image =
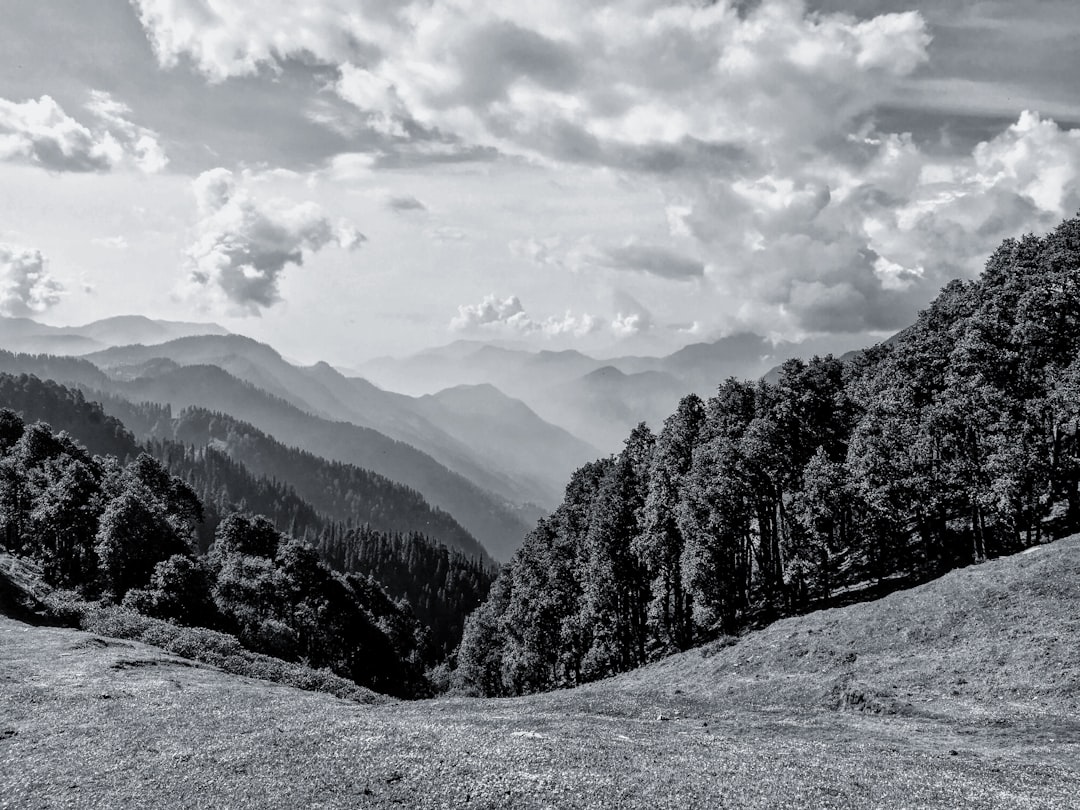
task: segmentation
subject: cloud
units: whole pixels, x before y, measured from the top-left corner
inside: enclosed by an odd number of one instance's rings
[[[630,243],[619,247],[611,247],[604,250],[600,260],[603,265],[613,269],[641,272],[668,279],[684,281],[703,278],[706,266],[701,261],[686,257],[664,246]]]
[[[657,244],[646,244],[631,240],[619,245],[598,246],[589,238],[568,242],[558,235],[514,240],[509,243],[510,252],[515,256],[539,267],[556,267],[578,273],[603,268],[626,272],[637,272],[669,280],[690,281],[704,278],[706,265],[700,260],[688,257],[673,248]]]
[[[614,289],[612,293],[614,306],[616,313],[610,323],[610,330],[618,339],[625,339],[651,332],[654,326],[654,319],[652,313],[637,299],[622,289]]]
[[[494,295],[488,295],[479,304],[458,306],[458,314],[450,321],[450,329],[457,331],[464,331],[478,327],[497,325],[518,328],[522,325],[531,322],[526,315],[520,300],[517,296],[513,295],[501,300]]]
[[[496,295],[488,295],[478,304],[458,306],[458,314],[449,322],[450,329],[458,332],[481,331],[511,333],[526,335],[537,334],[548,338],[567,337],[583,337],[598,331],[604,326],[601,320],[587,313],[576,315],[567,310],[562,317],[550,316],[540,321],[535,320],[527,314],[519,298],[515,294],[501,300]]]
[[[548,337],[566,336],[581,337],[598,332],[604,326],[600,319],[589,314],[575,315],[568,309],[561,318],[550,316],[540,324],[540,330]]]
[[[382,20],[389,21],[396,13],[396,4],[387,0],[319,0],[302,3],[268,0],[257,5],[242,3],[208,3],[204,0],[132,0],[160,64],[166,67],[176,67],[183,56],[212,81],[218,82],[230,77],[256,74],[262,66],[277,72],[281,61],[290,58],[311,58],[321,61],[339,61],[356,54],[358,41],[374,42],[384,35]]]
[[[432,241],[440,244],[453,243],[461,243],[469,240],[469,234],[464,230],[455,226],[438,226],[424,230],[424,235]]]
[[[182,55],[213,80],[256,72],[263,66],[275,71],[286,58],[307,57],[339,67],[336,92],[372,118],[373,125],[392,135],[407,135],[412,124],[457,135],[470,143],[573,162],[627,162],[636,150],[696,144],[715,146],[751,140],[804,140],[838,132],[851,117],[872,108],[881,95],[925,62],[930,39],[923,18],[917,13],[886,14],[860,21],[846,15],[808,13],[800,0],[768,0],[749,10],[729,0],[706,4],[642,0],[610,0],[584,8],[568,0],[522,6],[471,0],[429,0],[412,2],[317,0],[299,6],[279,1],[249,9],[241,5],[210,8],[197,0],[134,0],[161,64],[174,67]]]
[[[279,280],[287,265],[302,266],[307,254],[318,252],[332,243],[347,249],[358,247],[366,238],[348,223],[333,224],[319,206],[311,202],[299,203],[279,199],[264,203],[257,202],[240,186],[232,172],[219,168],[205,172],[193,181],[192,186],[200,219],[196,227],[197,237],[187,251],[189,292],[208,293],[239,315],[257,315],[280,301]]]
[[[538,266],[560,266],[564,263],[559,252],[563,242],[558,236],[542,238],[532,237],[511,241],[508,246],[511,254]]]
[[[668,327],[681,335],[698,336],[704,333],[705,329],[704,325],[700,321],[696,321],[672,324]]]
[[[132,111],[127,105],[113,98],[107,91],[91,90],[90,100],[84,107],[97,117],[107,128],[109,133],[120,140],[134,165],[143,172],[150,173],[160,172],[167,167],[169,160],[159,142],[157,133],[151,130],[133,123],[127,117]]]
[[[844,149],[819,153],[802,167],[774,167],[767,173],[725,185],[704,179],[679,185],[679,197],[666,207],[672,231],[695,240],[711,267],[709,281],[722,290],[739,291],[724,316],[738,326],[788,336],[817,332],[888,332],[907,324],[950,278],[976,276],[994,247],[1003,239],[1026,231],[1045,230],[1080,208],[1080,130],[1066,130],[1050,120],[1028,111],[1002,132],[962,155],[935,155],[923,150],[909,136],[868,133],[850,136]]]
[[[283,60],[300,57],[332,65],[338,74],[327,88],[383,138],[378,151],[333,162],[335,172],[369,173],[386,167],[510,156],[546,165],[612,167],[639,188],[653,188],[671,238],[610,245],[597,235],[535,236],[510,243],[512,255],[537,265],[581,272],[599,267],[697,283],[701,301],[691,312],[660,312],[662,323],[693,320],[709,334],[719,325],[792,338],[814,332],[885,332],[907,324],[949,278],[974,276],[1001,238],[1045,228],[1080,209],[1080,134],[1032,111],[974,148],[924,144],[906,133],[884,131],[882,104],[905,104],[915,86],[923,103],[934,82],[957,79],[927,77],[931,40],[927,21],[919,12],[876,13],[899,4],[861,3],[859,15],[829,11],[850,4],[782,0],[695,2],[604,0],[584,6],[565,0],[528,4],[501,4],[479,0],[314,0],[300,7],[273,0],[270,11],[239,6],[212,12],[199,0],[135,0],[162,65],[185,58],[214,81],[282,66]],[[499,315],[503,300],[459,312],[460,328],[509,329],[540,334],[544,323],[522,312]],[[652,316],[633,307],[615,306],[599,327],[624,336],[653,328]],[[466,234],[448,227],[428,230],[429,238],[449,242]],[[994,93],[998,113],[1011,94]]]
[[[427,211],[427,206],[415,197],[410,195],[393,195],[388,197],[386,203],[388,208],[399,213],[418,211]]]
[[[611,326],[612,331],[618,338],[627,338],[635,336],[646,330],[648,326],[641,313],[631,313],[629,314],[617,313],[612,321]]]
[[[0,243],[0,313],[9,316],[27,317],[42,313],[59,303],[64,286],[51,276],[45,268],[46,260],[40,251],[6,243]]]
[[[81,123],[67,114],[53,98],[47,95],[21,102],[0,99],[0,160],[23,162],[53,171],[68,172],[97,172],[110,170],[129,162],[143,172],[155,172],[165,168],[168,160],[153,131],[136,125],[124,117],[131,110],[101,91],[91,91],[91,98],[86,107],[92,118],[91,126]]]

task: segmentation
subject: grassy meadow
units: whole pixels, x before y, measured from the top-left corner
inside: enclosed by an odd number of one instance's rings
[[[504,700],[458,698],[367,704],[232,674],[135,641],[25,622],[7,599],[0,623],[0,807],[436,807],[1071,808],[1080,800],[1080,542],[1076,537],[951,573],[925,585],[871,602],[780,621],[764,630],[686,653],[620,677],[572,690]]]

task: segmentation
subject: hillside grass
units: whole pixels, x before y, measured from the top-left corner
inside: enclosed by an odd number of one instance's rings
[[[951,573],[925,585],[868,603],[788,619],[739,639],[688,652],[624,676],[578,689],[508,700],[454,699],[366,705],[225,673],[142,644],[0,617],[0,807],[428,807],[1073,808],[1080,788],[1080,537]]]
[[[71,627],[114,639],[137,641],[190,660],[214,666],[229,674],[246,676],[363,703],[377,703],[393,700],[324,669],[318,670],[246,649],[235,636],[200,627],[188,627],[146,616],[128,608],[83,600],[74,591],[56,591],[45,585],[36,566],[27,560],[0,552],[0,614],[35,625],[58,625]]]

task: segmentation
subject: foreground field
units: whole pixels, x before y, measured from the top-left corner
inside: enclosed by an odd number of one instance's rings
[[[1076,808],[1080,786],[1080,539],[1073,538],[968,569],[882,600],[779,622],[732,645],[701,649],[587,688],[513,700],[453,699],[369,706],[226,674],[143,645],[0,618],[0,807],[697,807]]]

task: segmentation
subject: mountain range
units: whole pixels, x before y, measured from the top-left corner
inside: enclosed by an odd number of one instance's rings
[[[54,327],[23,317],[0,317],[0,346],[13,352],[78,356],[110,346],[140,343],[159,343],[190,335],[228,335],[227,330],[217,324],[154,320],[143,316],[129,315],[98,320],[81,326]]]
[[[686,393],[710,396],[725,378],[756,379],[789,358],[860,349],[842,338],[810,339],[801,343],[784,342],[774,343],[758,334],[738,333],[710,342],[693,343],[666,356],[620,356],[606,359],[596,358],[577,351],[537,351],[470,340],[461,340],[401,358],[380,357],[361,365],[352,372],[384,388],[419,395],[462,384],[489,384],[529,405],[540,417],[579,436],[585,436],[605,453],[616,452],[635,424],[644,421],[656,429]]]
[[[772,343],[757,335],[743,334],[689,346],[664,357],[623,356],[602,360],[576,351],[532,351],[517,345],[462,340],[397,360],[382,357],[353,370],[339,370],[322,361],[308,367],[291,363],[271,346],[209,324],[155,320],[127,315],[74,327],[53,327],[25,318],[0,318],[0,360],[0,372],[27,373],[77,386],[120,410],[119,402],[166,404],[176,410],[199,407],[239,420],[288,446],[331,461],[366,469],[415,489],[433,506],[451,513],[496,559],[507,559],[533,524],[561,501],[568,474],[588,461],[618,449],[634,425],[643,420],[656,428],[690,390],[708,393],[726,376],[756,378],[789,356],[815,347]]]

